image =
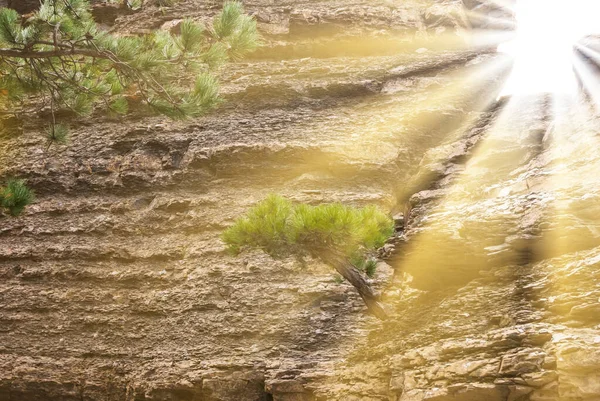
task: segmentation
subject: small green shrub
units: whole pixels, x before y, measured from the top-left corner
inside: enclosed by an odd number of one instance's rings
[[[368,259],[366,263],[365,264],[364,270],[367,276],[371,278],[373,278],[375,275],[377,267],[377,261],[374,259]]]
[[[393,220],[372,205],[361,209],[337,203],[314,206],[303,204],[295,204],[278,195],[271,195],[250,210],[223,233],[222,238],[232,253],[238,253],[244,247],[259,248],[274,256],[294,255],[302,257],[307,254],[317,257],[337,270],[340,277],[349,281],[356,289],[369,309],[377,318],[385,319],[388,315],[379,301],[377,294],[363,277],[361,271],[369,276],[373,276],[376,268],[376,260],[367,257],[372,250],[384,245],[387,238],[394,233]]]
[[[56,124],[49,126],[46,132],[46,136],[48,141],[48,145],[54,144],[66,144],[68,140],[68,131],[67,127],[61,124]]]
[[[393,221],[376,207],[356,208],[338,203],[326,204],[314,206],[303,204],[295,204],[278,195],[271,195],[251,209],[231,227],[224,232],[222,238],[232,252],[237,253],[244,247],[253,247],[262,249],[272,255],[301,254],[308,253],[318,256],[328,252],[344,255],[351,259],[364,259],[365,253],[383,245],[388,237],[393,234]]]
[[[8,210],[12,216],[16,216],[20,214],[26,206],[33,202],[35,198],[34,192],[27,187],[24,180],[11,179],[7,183],[5,187],[0,189],[0,205]]]
[[[349,259],[350,263],[360,271],[365,273],[370,278],[374,277],[377,267],[377,261],[372,258],[365,258],[363,254],[357,253],[358,254],[351,255]]]

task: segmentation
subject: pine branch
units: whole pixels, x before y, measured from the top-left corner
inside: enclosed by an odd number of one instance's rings
[[[213,26],[206,27],[190,20],[183,21],[180,36],[160,31],[146,37],[121,37],[99,31],[91,17],[88,0],[43,0],[39,10],[28,20],[26,28],[22,26],[20,17],[12,10],[0,9],[0,90],[8,92],[9,99],[20,100],[22,94],[30,93],[50,96],[52,117],[62,108],[71,110],[79,114],[87,114],[98,104],[108,110],[123,113],[129,109],[123,92],[139,98],[151,108],[174,119],[202,115],[219,103],[218,81],[211,72],[229,59],[237,59],[257,46],[258,38],[255,21],[244,13],[240,2],[228,2],[213,22]]]
[[[38,51],[26,49],[14,49],[0,48],[0,57],[22,59],[47,59],[59,57],[76,56],[81,56],[98,58],[119,62],[114,59],[114,55],[111,55],[106,52],[79,48],[70,48],[65,45],[59,45],[60,49],[42,51]],[[35,44],[45,44],[41,42]]]

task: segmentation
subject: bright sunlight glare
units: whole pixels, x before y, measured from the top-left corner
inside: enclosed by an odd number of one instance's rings
[[[499,46],[498,50],[514,57],[514,67],[501,96],[510,95],[526,95],[536,93],[566,93],[575,90],[576,84],[573,68],[574,46],[577,41],[585,36],[599,31],[600,0],[517,0],[515,12],[518,26],[515,39]]]

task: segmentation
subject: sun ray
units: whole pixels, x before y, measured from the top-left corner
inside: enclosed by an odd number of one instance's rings
[[[514,32],[503,30],[495,30],[478,29],[471,31],[468,37],[468,43],[472,48],[477,49],[496,48],[502,44],[507,42],[514,38]]]
[[[352,371],[345,365],[339,366],[345,377],[367,375],[369,371],[376,368],[371,357],[373,350],[388,347],[390,343],[421,328],[413,321],[409,326],[403,317],[406,312],[403,308],[410,305],[418,307],[420,301],[429,308],[436,307],[436,299],[442,304],[446,296],[476,277],[488,277],[487,286],[503,286],[502,280],[511,280],[515,265],[521,262],[523,246],[517,237],[510,235],[519,227],[521,215],[516,210],[525,210],[529,193],[525,178],[513,175],[514,170],[527,163],[527,157],[539,141],[538,133],[545,125],[540,112],[545,106],[545,99],[536,98],[516,98],[509,100],[485,128],[487,136],[477,145],[477,149],[446,191],[429,191],[435,204],[428,208],[425,218],[412,222],[414,231],[409,243],[402,250],[401,255],[393,264],[397,274],[384,298],[394,317],[381,325],[375,322],[365,342],[353,347],[352,357],[362,362],[353,364]],[[491,317],[478,314],[463,304],[455,321],[445,321],[438,324],[454,324],[458,331],[461,319],[474,319],[482,322]],[[453,167],[460,172],[460,165]],[[421,314],[428,316],[426,309]]]
[[[432,164],[447,159],[452,152],[451,145],[462,139],[467,140],[466,136],[477,123],[481,116],[489,114],[490,107],[495,103],[510,66],[510,60],[502,55],[499,55],[466,67],[444,76],[444,80],[450,84],[433,91],[429,87],[418,102],[397,109],[400,116],[398,124],[405,127],[412,127],[411,131],[406,133],[423,142],[433,130],[435,125],[440,124],[441,136],[437,141],[439,153],[431,153],[428,158]],[[411,263],[417,268],[427,255],[437,254],[440,263],[445,263],[443,249],[437,244],[433,249],[427,246],[433,244],[427,241],[432,238],[426,234],[416,240],[417,244],[409,260],[402,264]],[[463,107],[459,110],[463,117],[453,126],[448,125],[445,117],[448,113],[457,112],[456,107]],[[513,108],[503,113],[502,121],[509,122],[512,112],[519,109],[520,105],[515,104]],[[453,213],[454,204],[444,202],[441,213]],[[350,375],[348,364],[340,363],[339,374]],[[408,186],[401,189],[400,197],[410,194],[415,189]],[[357,347],[354,343],[355,354],[368,353],[368,348]],[[334,380],[336,385],[341,385],[334,375],[325,380]],[[351,344],[339,343],[340,349],[346,349]],[[359,375],[364,367],[357,364],[356,369]],[[442,221],[433,225],[431,233],[440,224],[445,225]],[[394,287],[388,292],[388,297],[394,297]],[[504,125],[495,131],[501,135]],[[434,274],[437,270],[434,265],[429,271]],[[459,197],[460,190],[453,194]],[[352,337],[344,341],[352,342]],[[468,182],[469,178],[465,178],[464,183]],[[420,185],[413,182],[414,187]],[[442,268],[438,262],[437,267]]]
[[[509,101],[494,122],[486,128],[486,137],[481,140],[461,174],[439,203],[433,214],[439,216],[427,223],[425,233],[412,240],[411,249],[399,268],[412,275],[416,274],[424,281],[430,276],[434,281],[449,273],[462,275],[461,279],[465,279],[470,268],[472,274],[477,274],[480,268],[493,266],[493,262],[487,259],[486,248],[507,234],[509,226],[514,223],[515,216],[509,212],[513,202],[523,201],[510,195],[514,192],[526,192],[526,184],[524,178],[511,175],[528,156],[538,140],[538,132],[543,130],[543,122],[538,120],[539,110],[542,106],[536,99],[514,98]],[[472,255],[480,255],[481,259],[474,258],[470,260],[445,260],[444,255],[460,253],[459,248],[468,245],[477,248],[465,253]],[[471,210],[482,208],[489,210],[483,215],[490,217],[490,221],[470,221]],[[453,273],[453,269],[460,266],[459,270]],[[448,248],[438,246],[445,243]],[[497,224],[489,224],[491,220]],[[485,235],[478,237],[476,233]]]
[[[466,10],[466,16],[471,20],[480,23],[485,23],[492,26],[496,29],[507,30],[511,30],[516,29],[517,23],[511,18],[491,16],[482,11],[474,10]]]
[[[595,106],[600,108],[600,81],[597,76],[597,66],[600,61],[600,53],[583,44],[578,44],[577,49],[578,55],[574,58],[573,65],[574,70],[582,90],[590,99]]]
[[[488,3],[492,4],[503,9],[507,10],[514,11],[515,5],[515,0],[490,0]]]
[[[597,25],[591,15],[597,15],[600,10],[600,4],[590,0],[577,0],[567,3],[563,1],[523,0],[516,3],[515,11],[518,26],[515,39],[509,42],[501,44],[498,50],[509,54],[515,58],[515,66],[502,95],[516,94],[521,96],[535,93],[572,91],[574,87],[574,76],[572,72],[574,59],[574,46],[583,37],[598,30]],[[561,29],[555,28],[561,25]]]
[[[409,244],[404,247],[394,266],[399,273],[386,293],[386,302],[396,308],[394,316],[403,316],[402,299],[435,296],[435,291],[453,286],[467,288],[466,283],[475,278],[488,278],[486,284],[491,286],[503,276],[496,271],[509,272],[509,282],[502,284],[503,288],[516,284],[514,278],[537,257],[547,257],[599,245],[585,237],[586,221],[593,230],[600,231],[600,215],[595,208],[587,216],[579,209],[586,200],[586,186],[594,187],[592,204],[599,204],[600,196],[594,188],[600,188],[598,147],[597,124],[589,124],[592,112],[577,90],[581,85],[589,90],[596,101],[600,100],[600,86],[590,66],[575,54],[573,47],[580,38],[591,31],[589,16],[578,18],[579,13],[600,10],[599,5],[583,0],[571,2],[560,1],[522,0],[514,9],[519,15],[519,31],[513,43],[499,48],[510,55],[515,62],[513,73],[503,92],[505,105],[485,128],[486,133],[473,148],[465,165],[453,165],[451,178],[444,178],[444,185],[420,192],[414,204],[431,202],[418,221],[412,222],[414,231]],[[368,378],[369,369],[377,369],[370,356],[373,350],[385,349],[390,336],[419,328],[407,328],[401,317],[374,328],[362,347],[353,347],[353,355],[366,363],[354,373],[346,367],[342,368],[347,378],[354,374]],[[485,75],[471,74],[467,78],[456,75],[456,84],[428,94],[427,99],[432,109],[473,95],[468,91],[459,92],[467,80],[481,81]],[[482,47],[489,44],[506,42],[513,33],[499,31],[485,34],[477,31],[472,39]],[[406,124],[413,123],[431,129],[431,122],[424,123],[414,111],[404,111],[410,117],[402,121]],[[455,129],[464,134],[474,121],[466,117]],[[540,242],[539,230],[546,221],[551,225],[551,232]],[[441,141],[440,155],[431,160],[448,160],[448,154]],[[557,21],[568,21],[567,32],[556,29]],[[556,289],[557,295],[568,282],[559,280]],[[586,56],[596,59],[595,50],[586,49]],[[408,187],[404,196],[411,195],[417,185]],[[446,140],[454,139],[460,144],[458,136],[446,136]],[[490,104],[488,100],[477,103],[481,107]],[[426,107],[424,102],[410,107],[419,108]],[[478,12],[471,12],[470,17],[478,18]],[[468,316],[471,310],[460,310]],[[498,74],[500,63],[494,65]],[[489,317],[478,315],[480,321]]]
[[[412,140],[422,142],[428,138],[435,140],[428,144],[435,148],[445,143],[450,143],[460,138],[470,128],[474,125],[482,113],[489,109],[494,102],[501,88],[503,80],[509,70],[510,62],[505,58],[499,57],[465,68],[460,69],[447,77],[451,83],[440,90],[428,92],[422,99],[401,110],[402,117],[400,121],[403,127],[413,127]],[[428,179],[425,175],[417,175],[412,177],[408,183],[404,182],[396,194],[397,198],[402,202],[416,190],[425,186]],[[429,152],[429,161],[433,163],[438,162],[449,156],[441,152],[437,153]],[[450,117],[460,111],[460,118],[457,120]],[[435,109],[438,113],[431,113]],[[437,133],[438,137],[432,138]]]

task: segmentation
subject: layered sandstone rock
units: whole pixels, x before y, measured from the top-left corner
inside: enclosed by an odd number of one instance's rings
[[[38,193],[38,202],[17,219],[1,218],[0,231],[0,400],[204,400],[208,401],[387,400],[477,401],[488,400],[598,400],[599,296],[595,135],[597,124],[593,112],[579,113],[571,100],[563,107],[567,123],[552,122],[557,102],[545,96],[509,101],[495,100],[511,63],[491,49],[468,47],[464,34],[477,26],[470,11],[510,15],[488,4],[459,2],[321,1],[244,2],[265,35],[265,47],[248,59],[222,70],[226,105],[217,113],[195,121],[174,122],[158,117],[133,117],[119,122],[96,116],[91,120],[75,121],[70,146],[44,152],[43,119],[25,118],[2,133],[3,176],[23,175]],[[272,191],[306,203],[341,201],[358,206],[375,203],[399,215],[397,235],[380,252],[387,257],[374,281],[392,317],[383,323],[369,315],[351,286],[337,283],[331,270],[315,261],[275,260],[257,251],[235,258],[227,254],[218,235],[238,216]],[[156,29],[175,29],[182,18],[210,19],[218,10],[218,3],[182,0],[177,7],[118,15],[109,29],[130,34]]]

